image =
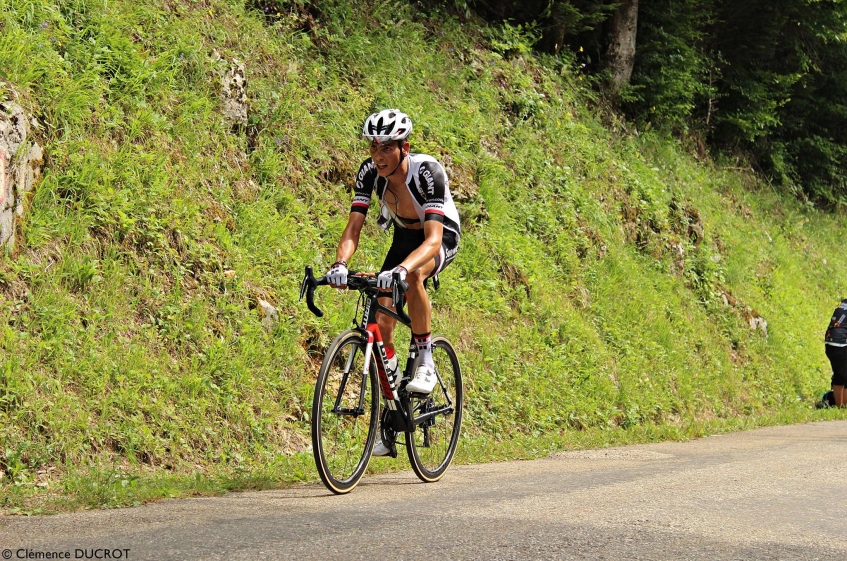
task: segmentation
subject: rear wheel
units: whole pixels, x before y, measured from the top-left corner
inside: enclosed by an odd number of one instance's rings
[[[406,433],[406,446],[411,465],[417,476],[425,482],[438,481],[443,475],[453,458],[458,443],[462,417],[463,392],[461,371],[456,353],[449,341],[444,336],[434,336],[432,340],[432,352],[437,374],[437,380],[434,390],[427,396],[410,396],[408,407],[415,426],[414,431]]]
[[[375,430],[379,412],[379,392],[375,360],[371,360],[368,374],[364,374],[364,354],[366,342],[360,333],[352,330],[340,334],[331,344],[325,356],[317,378],[312,410],[312,443],[317,470],[326,487],[336,494],[347,493],[355,487],[367,468],[376,434]]]

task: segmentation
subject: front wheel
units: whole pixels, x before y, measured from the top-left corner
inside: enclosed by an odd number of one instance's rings
[[[364,373],[364,364],[366,341],[360,333],[350,330],[339,335],[331,344],[326,353],[317,378],[312,410],[312,442],[317,471],[327,488],[337,494],[347,493],[355,487],[367,468],[376,434],[375,429],[379,412],[379,390],[376,365],[372,357],[368,373]]]
[[[408,405],[408,410],[415,426],[413,432],[406,432],[406,446],[412,469],[423,482],[434,482],[440,479],[451,462],[457,447],[462,419],[463,391],[461,371],[456,353],[449,341],[444,336],[434,336],[432,340],[432,354],[436,369],[437,381],[434,390],[427,396],[411,396]]]

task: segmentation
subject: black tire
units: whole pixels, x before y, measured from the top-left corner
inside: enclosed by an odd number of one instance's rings
[[[450,342],[444,336],[434,336],[432,340],[433,354],[438,380],[435,387],[429,396],[411,396],[408,405],[412,418],[419,421],[421,416],[433,411],[443,411],[422,423],[415,422],[415,431],[405,433],[406,448],[413,471],[423,482],[434,482],[440,479],[453,459],[457,446],[461,427],[463,400],[462,376],[457,356]]]
[[[368,377],[364,375],[364,354],[366,341],[360,333],[350,330],[342,333],[332,342],[326,353],[317,378],[313,403],[311,424],[313,449],[317,470],[325,486],[334,493],[343,494],[352,490],[358,483],[367,468],[376,435],[376,426],[379,414],[379,389],[375,359],[371,359]]]

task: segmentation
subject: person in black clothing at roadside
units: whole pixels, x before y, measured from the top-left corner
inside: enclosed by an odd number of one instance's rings
[[[847,403],[847,353],[847,298],[845,298],[835,310],[826,331],[825,338],[825,350],[833,371],[831,398],[829,393],[824,395],[823,403],[843,408]]]

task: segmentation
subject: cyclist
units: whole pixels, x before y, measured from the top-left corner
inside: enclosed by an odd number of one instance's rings
[[[833,371],[831,385],[832,398],[828,398],[827,394],[824,395],[824,400],[838,407],[847,406],[847,357],[847,298],[845,298],[833,313],[825,334],[825,350]]]
[[[440,273],[456,257],[461,232],[459,216],[451,195],[445,169],[432,156],[410,152],[409,138],[413,127],[410,117],[396,109],[387,109],[366,118],[362,133],[368,145],[371,156],[362,163],[356,177],[354,195],[347,225],[338,244],[335,261],[326,276],[331,286],[340,288],[346,285],[348,271],[347,265],[358,246],[360,235],[374,191],[379,201],[380,215],[376,223],[385,230],[394,225],[392,243],[377,278],[378,287],[387,293],[392,285],[394,272],[409,284],[406,296],[414,341],[421,359],[420,364],[407,386],[408,391],[424,394],[430,393],[436,384],[431,349],[431,308],[424,281]],[[385,345],[390,368],[396,370],[398,361],[393,334],[396,320],[380,313],[376,319]],[[391,306],[390,295],[380,299],[381,303]]]

